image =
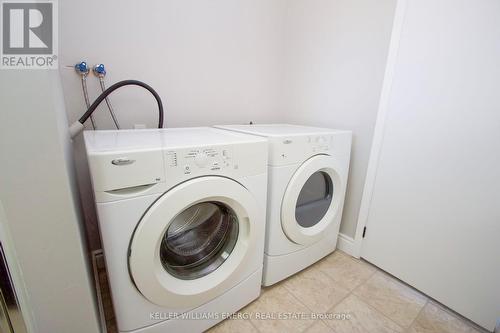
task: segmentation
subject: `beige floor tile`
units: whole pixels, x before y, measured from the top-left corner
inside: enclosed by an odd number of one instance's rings
[[[349,290],[337,284],[324,273],[317,268],[317,264],[303,271],[288,279],[283,283],[285,288],[289,290],[293,295],[308,307],[311,311],[320,313],[325,312],[348,295]]]
[[[468,323],[458,316],[451,313],[438,306],[432,302],[429,302],[424,308],[411,327],[409,332],[414,333],[466,333],[479,332]]]
[[[368,332],[373,333],[389,333],[402,332],[405,330],[399,326],[384,315],[375,310],[356,296],[351,294],[339,304],[330,311],[332,314],[343,315],[348,315],[349,317],[345,319],[331,319],[326,321],[329,326],[337,333],[364,333]]]
[[[343,286],[351,291],[367,280],[376,272],[376,268],[362,261],[347,255],[338,250],[324,259],[317,264],[318,269],[324,272],[338,284]]]
[[[426,297],[409,287],[382,272],[377,272],[366,282],[352,292],[380,312],[384,314],[401,326],[408,327],[413,321],[426,303]]]
[[[267,289],[261,296],[261,297],[246,307],[241,312],[249,314],[252,322],[261,333],[276,332],[303,332],[307,327],[311,325],[311,320],[305,319],[288,318],[282,317],[291,314],[308,314],[311,312],[302,304],[288,291],[282,285],[278,285]],[[274,315],[274,319],[269,317]]]
[[[316,320],[314,324],[305,331],[307,333],[332,333],[332,331],[325,323],[320,320]]]
[[[251,324],[249,320],[233,319],[227,319],[207,331],[209,333],[231,333],[235,332],[242,333],[259,333],[252,324]]]

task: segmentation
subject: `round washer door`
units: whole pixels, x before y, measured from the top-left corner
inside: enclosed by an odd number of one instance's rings
[[[340,174],[340,166],[334,157],[326,155],[316,155],[309,159],[300,166],[292,177],[286,189],[283,200],[281,210],[281,222],[283,231],[290,240],[301,245],[309,245],[315,242],[321,238],[328,227],[334,222],[339,211],[342,194],[343,180]]]
[[[174,308],[193,307],[201,305],[219,295],[234,285],[248,261],[257,238],[253,226],[257,212],[255,200],[245,187],[235,181],[222,177],[208,176],[190,180],[175,187],[164,194],[149,208],[138,224],[130,243],[129,264],[130,274],[138,290],[149,300],[157,305]]]

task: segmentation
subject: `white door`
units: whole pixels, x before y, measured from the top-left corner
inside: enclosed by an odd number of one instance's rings
[[[392,88],[383,87],[388,94],[382,104],[386,103],[384,120],[377,124],[375,139],[380,145],[372,153],[372,161],[379,160],[376,169],[370,163],[370,170],[376,170],[367,180],[367,186],[374,189],[362,199],[371,201],[367,210],[367,227],[361,256],[466,317],[492,331],[500,317],[500,0],[465,1],[461,0],[408,0],[404,17],[401,11],[396,23],[403,17],[401,33],[395,39],[400,42],[398,51],[392,49],[390,53],[397,54],[388,64],[394,69]]]
[[[313,243],[322,237],[327,230],[335,221],[341,207],[343,192],[342,192],[344,180],[339,172],[341,169],[337,161],[334,157],[327,155],[316,155],[304,162],[297,170],[291,179],[285,192],[282,204],[281,215],[281,220],[283,231],[291,241],[301,245],[308,245]]]
[[[130,244],[129,265],[130,274],[139,291],[149,300],[158,305],[176,308],[197,306],[203,304],[231,288],[241,274],[238,274],[247,264],[255,246],[256,236],[253,225],[257,211],[255,200],[245,187],[235,181],[222,177],[208,176],[190,180],[175,187],[164,194],[150,207],[138,224]]]

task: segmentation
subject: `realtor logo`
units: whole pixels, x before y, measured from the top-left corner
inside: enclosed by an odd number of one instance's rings
[[[23,1],[1,0],[2,38],[2,45],[0,68],[5,69],[50,69],[57,68],[57,40],[56,36],[57,30],[57,4],[53,1],[33,1],[29,2]]]

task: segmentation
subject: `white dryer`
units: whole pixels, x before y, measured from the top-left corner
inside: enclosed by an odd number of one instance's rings
[[[307,267],[335,250],[341,220],[349,168],[352,135],[350,131],[328,129],[290,125],[237,125],[215,126],[222,129],[246,133],[267,138],[269,143],[268,172],[268,194],[266,240],[264,260],[263,286],[271,285]]]
[[[260,293],[264,241],[267,176],[267,144],[265,139],[211,128],[103,131],[89,131],[84,134],[100,229],[119,332],[149,333],[178,332],[200,332],[214,325],[258,297]]]

